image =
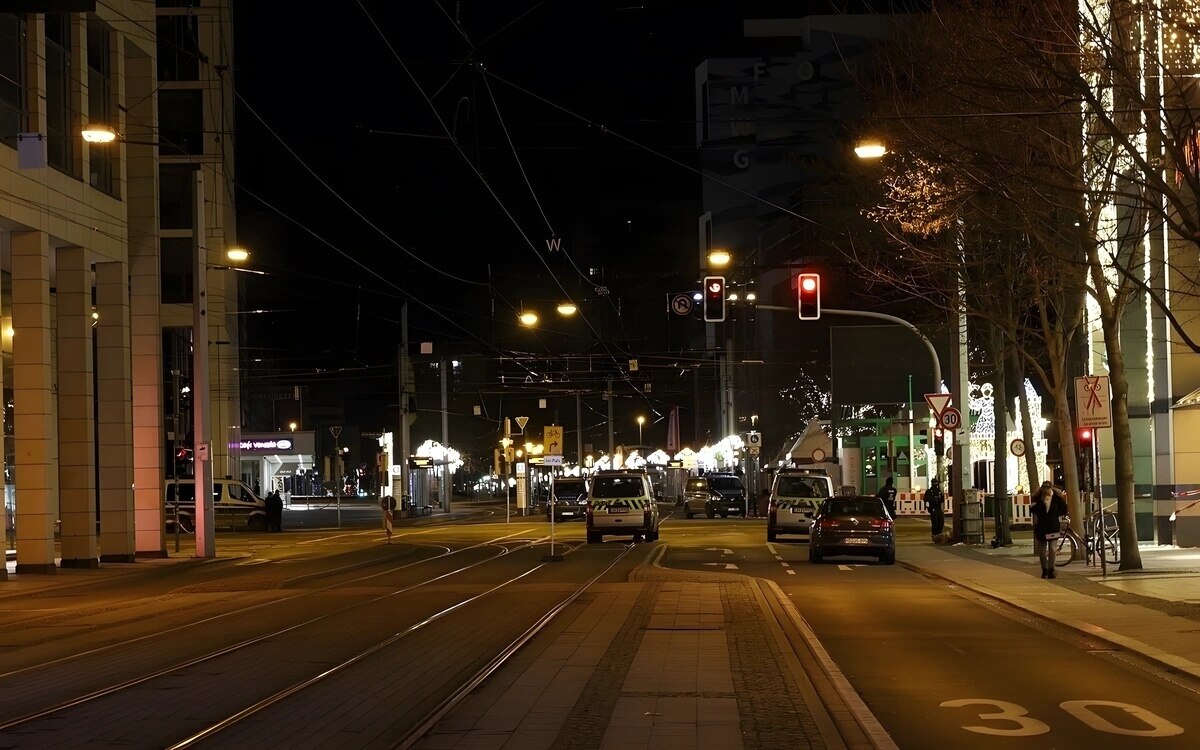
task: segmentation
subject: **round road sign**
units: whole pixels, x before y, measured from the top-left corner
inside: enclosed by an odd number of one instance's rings
[[[1022,439],[1018,438],[1011,441],[1010,446],[1010,451],[1014,456],[1019,457],[1025,456],[1026,448],[1025,444]]]
[[[962,417],[961,412],[956,408],[952,407],[948,407],[942,411],[939,418],[941,426],[946,429],[954,431],[960,429],[962,422]]]
[[[826,457],[825,451],[820,447],[814,449],[811,455],[813,461],[819,463],[824,461]]]
[[[672,298],[671,305],[671,311],[678,315],[683,316],[690,314],[694,306],[693,298],[687,294],[678,294]]]

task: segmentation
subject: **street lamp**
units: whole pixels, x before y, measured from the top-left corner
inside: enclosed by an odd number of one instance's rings
[[[856,156],[861,159],[877,159],[882,157],[888,153],[886,146],[882,143],[877,141],[866,141],[858,144],[854,149]]]
[[[578,309],[574,303],[568,301],[558,304],[556,309],[559,314],[565,317],[568,317],[574,315]]]
[[[537,314],[531,311],[524,311],[519,314],[518,318],[522,325],[529,327],[535,326],[538,322],[539,318]]]
[[[726,250],[712,250],[708,256],[708,265],[712,268],[722,268],[729,265],[732,259],[731,253]]]
[[[295,432],[298,426],[296,422],[294,421],[293,421],[289,423],[289,428],[291,432]]]
[[[636,419],[638,425],[639,431],[639,445],[643,444],[642,443],[643,437],[643,426],[645,422],[645,417],[640,415]]]

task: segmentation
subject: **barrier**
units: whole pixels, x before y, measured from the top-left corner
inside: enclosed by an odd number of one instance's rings
[[[897,516],[929,516],[924,505],[923,492],[900,492],[897,496]],[[1010,496],[1010,526],[1031,525],[1030,503],[1032,498],[1028,493]],[[954,515],[951,498],[945,497],[943,505],[943,512],[948,516]]]

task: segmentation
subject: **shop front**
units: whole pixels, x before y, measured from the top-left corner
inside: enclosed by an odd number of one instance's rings
[[[241,457],[241,479],[259,495],[263,496],[277,490],[287,502],[293,497],[325,495],[322,478],[314,463],[315,449],[315,434],[310,432],[263,433],[242,433],[240,442],[237,447]]]

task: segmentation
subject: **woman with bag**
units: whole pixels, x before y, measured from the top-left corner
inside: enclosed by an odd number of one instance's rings
[[[1064,494],[1049,481],[1045,481],[1031,500],[1031,512],[1035,541],[1035,547],[1041,563],[1043,579],[1055,579],[1055,560],[1061,528],[1062,519],[1069,513]]]

